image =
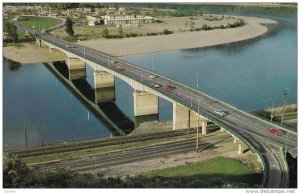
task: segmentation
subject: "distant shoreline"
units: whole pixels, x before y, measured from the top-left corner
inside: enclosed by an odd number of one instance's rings
[[[208,31],[200,31],[177,33],[169,35],[153,36],[139,37],[119,39],[104,39],[83,41],[77,43],[110,55],[118,57],[129,55],[135,55],[159,52],[175,50],[190,49],[198,49],[211,47],[246,41],[249,40],[260,37],[268,32],[268,28],[264,25],[273,25],[277,24],[277,21],[263,18],[247,17],[239,17],[245,20],[246,24],[245,26],[236,28],[212,30]],[[3,56],[9,59],[23,64],[49,62],[54,60],[59,61],[67,60],[64,54],[57,52],[50,54],[48,48],[45,47],[41,48],[36,47],[33,43],[27,43],[18,48],[14,46],[3,47]],[[99,48],[98,45],[102,45]]]
[[[253,39],[261,36],[268,32],[268,28],[263,24],[274,25],[278,22],[270,19],[252,17],[242,17],[238,16],[246,21],[246,25],[242,27],[226,29],[220,29],[216,30],[191,32],[177,33],[167,35],[147,37],[140,37],[117,39],[108,39],[90,40],[79,42],[77,43],[92,48],[101,52],[109,54],[113,56],[119,57],[127,55],[134,55],[166,51],[187,49],[202,48],[221,45]]]

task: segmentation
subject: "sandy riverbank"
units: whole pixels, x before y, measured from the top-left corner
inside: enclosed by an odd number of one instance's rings
[[[56,52],[54,51],[50,56],[49,49],[49,48],[45,46],[41,48],[32,43],[23,43],[19,48],[15,46],[11,46],[3,47],[3,56],[11,60],[18,62],[22,64],[37,63],[49,62],[56,61],[61,61],[66,60],[67,57],[62,53],[60,52]]]
[[[151,36],[130,38],[118,39],[107,39],[91,40],[79,42],[79,44],[89,47],[114,56],[118,56],[140,54],[153,52],[157,52],[182,49],[200,48],[218,45],[252,39],[260,36],[264,34],[268,31],[267,27],[261,24],[276,24],[277,22],[270,19],[250,17],[238,17],[245,19],[246,25],[238,28],[222,29],[207,31],[200,31],[175,33],[170,35]]]

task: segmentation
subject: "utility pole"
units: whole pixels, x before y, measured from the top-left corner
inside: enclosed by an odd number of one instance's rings
[[[151,69],[153,72],[153,55],[152,58],[152,65]]]
[[[287,148],[288,136],[288,131],[287,133],[286,145],[285,148],[286,146],[285,153],[287,153]]]
[[[197,85],[196,83],[197,90],[199,86],[198,85],[198,70],[197,72]]]
[[[86,56],[85,45],[84,47],[84,58]]]
[[[197,121],[197,127],[196,142],[196,152],[199,152],[199,106],[198,104],[198,108]]]
[[[45,158],[44,147],[43,138],[41,144],[42,142],[42,148],[43,158],[43,162],[45,162]]]
[[[28,146],[27,135],[26,125],[24,123],[24,131],[25,139],[26,147],[28,150]]]
[[[270,115],[271,119],[270,117],[272,123],[273,117],[274,116],[273,113],[274,109],[273,111],[274,103],[274,97],[271,98],[268,99],[271,100],[272,100],[271,113],[271,117]]]
[[[288,89],[286,88],[283,90],[284,100],[283,108],[281,120],[281,126],[283,123],[284,115],[285,111],[285,107],[288,95]]]

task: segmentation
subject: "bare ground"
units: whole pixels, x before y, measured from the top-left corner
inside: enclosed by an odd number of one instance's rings
[[[245,19],[246,25],[242,27],[225,29],[219,29],[207,31],[179,32],[169,35],[147,36],[136,37],[132,38],[114,39],[104,39],[83,41],[77,42],[80,44],[114,56],[132,55],[152,52],[156,52],[172,50],[196,48],[201,48],[246,40],[263,35],[268,31],[267,27],[260,24],[276,24],[277,22],[269,19],[249,17],[238,17]],[[169,24],[162,23],[164,28],[169,29],[175,28],[173,19],[169,19]],[[179,18],[181,19],[174,18],[178,20],[177,30],[184,22],[185,25],[186,18]]]
[[[67,59],[67,58],[63,53],[55,51],[50,55],[48,47],[44,46],[40,48],[39,47],[32,43],[24,43],[20,45],[22,46],[18,48],[14,46],[3,47],[3,56],[11,60],[18,62],[22,64],[39,63],[57,61],[62,61]]]

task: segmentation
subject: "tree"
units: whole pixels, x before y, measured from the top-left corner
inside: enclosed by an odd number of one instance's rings
[[[14,155],[11,155],[5,154],[3,160],[4,164],[3,165],[3,182],[4,188],[17,188],[28,187],[30,182],[31,182],[31,172],[27,165]]]
[[[50,10],[50,5],[47,3],[45,6],[45,10],[48,11]]]
[[[122,35],[123,33],[122,25],[119,25],[118,27],[118,31],[119,35]]]
[[[67,32],[69,36],[73,36],[74,34],[73,25],[73,21],[68,17],[66,20],[66,27],[65,31]]]
[[[102,30],[102,37],[107,38],[109,37],[109,32],[106,26],[104,26]]]
[[[5,36],[6,39],[10,42],[16,42],[14,43],[18,42],[18,35],[16,26],[12,23],[6,20],[5,20],[3,25],[3,29]]]

